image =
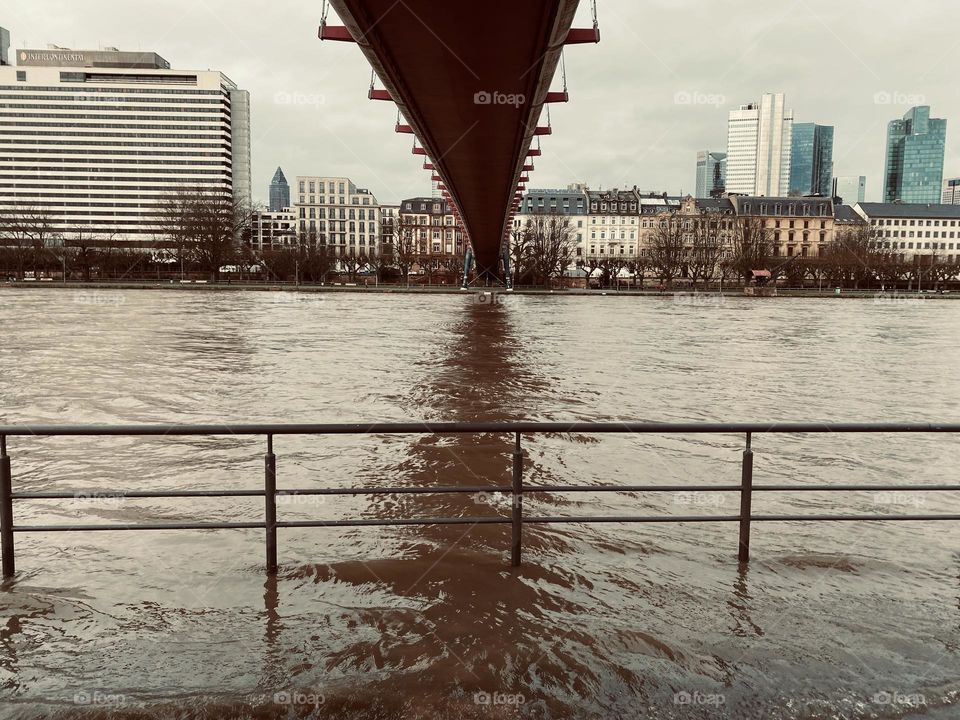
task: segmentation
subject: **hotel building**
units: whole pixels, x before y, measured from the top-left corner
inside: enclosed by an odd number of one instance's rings
[[[0,66],[0,207],[42,212],[50,219],[53,230],[67,240],[74,235],[135,246],[147,246],[163,240],[162,208],[166,198],[182,190],[227,193],[245,205],[250,203],[251,189],[249,95],[221,72],[175,70],[154,52],[122,52],[113,48],[95,51],[54,47],[47,50],[16,50],[17,66]]]

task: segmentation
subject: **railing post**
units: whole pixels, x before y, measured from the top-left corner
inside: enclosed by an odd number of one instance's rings
[[[266,561],[267,574],[275,574],[278,568],[277,551],[276,482],[276,457],[273,452],[273,435],[267,434],[267,452],[264,458],[265,464],[265,479],[264,483],[265,497]]]
[[[515,445],[513,455],[512,502],[512,530],[511,563],[512,567],[519,567],[521,563],[522,513],[522,503],[523,499],[522,490],[523,454],[521,447],[521,434],[517,432],[515,438]]]
[[[749,562],[752,502],[753,466],[753,453],[751,445],[751,432],[746,432],[746,446],[743,452],[742,467],[742,476],[740,504],[739,540],[738,561],[744,563]]]
[[[6,436],[0,436],[0,539],[2,559],[2,576],[7,579],[15,574],[12,490],[11,466],[6,447]]]

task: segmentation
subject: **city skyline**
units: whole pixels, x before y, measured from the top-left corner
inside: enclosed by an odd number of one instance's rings
[[[765,21],[745,27],[722,8],[681,3],[657,7],[658,32],[650,33],[649,15],[625,0],[600,2],[605,52],[592,54],[567,50],[567,71],[572,102],[551,108],[555,134],[543,141],[550,150],[538,163],[532,182],[542,187],[563,186],[574,179],[605,187],[640,185],[686,194],[695,192],[692,157],[701,148],[724,150],[727,112],[768,92],[783,92],[797,117],[835,126],[835,176],[867,175],[867,200],[882,200],[886,123],[915,105],[930,104],[946,120],[960,116],[960,100],[953,94],[947,44],[932,43],[906,56],[891,57],[875,39],[887,29],[895,4],[855,2],[840,8],[818,1],[770,13],[767,5],[753,4]],[[164,6],[120,10],[103,0],[91,0],[81,18],[65,16],[51,0],[36,0],[8,7],[0,23],[11,31],[11,48],[56,44],[87,49],[104,45],[157,51],[177,67],[218,68],[251,93],[254,198],[266,205],[269,180],[279,164],[290,176],[314,172],[355,177],[388,202],[422,193],[430,184],[409,154],[409,144],[389,131],[397,117],[393,105],[366,101],[369,72],[347,59],[358,49],[348,44],[320,48],[316,35],[320,7],[293,8],[284,19],[243,11],[244,3],[199,5],[174,1]],[[900,34],[954,25],[960,18],[960,8],[920,3],[907,15],[897,13]],[[687,48],[718,35],[728,40],[711,45],[714,58],[705,67]],[[960,175],[960,154],[947,137],[944,176]],[[624,54],[637,58],[633,65],[650,71],[625,73],[619,63]],[[699,14],[704,31],[687,22],[693,9]],[[822,71],[828,67],[836,81],[826,82]]]

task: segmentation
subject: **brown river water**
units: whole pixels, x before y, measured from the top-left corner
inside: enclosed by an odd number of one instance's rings
[[[738,567],[734,523],[526,525],[523,567],[510,570],[508,524],[281,529],[277,579],[265,577],[263,530],[17,534],[17,577],[0,588],[0,718],[47,718],[960,718],[960,525],[951,522],[757,523],[750,568]],[[0,289],[0,423],[368,422],[413,420],[858,421],[960,421],[960,302],[796,299],[510,296],[495,304],[464,295],[28,290]],[[85,492],[87,500],[17,501],[14,514],[20,524],[259,521],[263,499],[123,499],[124,490],[262,488],[264,438],[230,437],[9,438],[15,490]],[[508,436],[380,436],[276,437],[279,488],[509,484],[511,440]],[[742,435],[558,435],[524,437],[527,482],[564,484],[739,483]],[[755,483],[956,483],[960,438],[946,435],[820,435],[756,435]],[[378,496],[303,496],[279,505],[282,519],[483,516],[510,512],[492,496],[395,494]],[[531,515],[736,514],[737,494],[583,493],[529,495],[523,511]],[[960,513],[957,493],[852,493],[755,494],[756,513]]]

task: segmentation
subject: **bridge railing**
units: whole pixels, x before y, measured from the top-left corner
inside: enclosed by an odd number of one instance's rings
[[[958,492],[959,484],[754,484],[752,437],[757,434],[916,433],[960,433],[960,424],[908,423],[746,423],[524,422],[434,423],[173,425],[108,425],[0,426],[0,536],[3,577],[15,575],[14,537],[18,533],[120,531],[261,529],[265,531],[266,569],[271,575],[278,570],[278,529],[287,528],[373,526],[511,524],[511,566],[521,565],[523,524],[586,523],[659,523],[726,522],[739,524],[738,561],[749,561],[751,528],[753,522],[910,521],[959,521],[960,514],[755,514],[752,510],[752,493],[859,492]],[[125,491],[108,493],[119,498],[167,498],[264,497],[264,518],[247,522],[166,522],[127,524],[58,524],[22,525],[15,522],[14,501],[97,498],[102,493],[87,491],[32,492],[15,489],[7,440],[17,437],[60,437],[64,436],[265,436],[263,489]],[[476,434],[508,436],[513,440],[511,485],[400,486],[279,489],[273,437],[281,435],[426,435]],[[737,434],[745,437],[739,484],[690,484],[592,485],[528,483],[524,481],[523,437],[547,434]],[[510,496],[510,515],[469,517],[367,518],[284,520],[277,517],[277,497],[330,495],[448,494],[458,493],[500,493]],[[655,493],[740,493],[739,513],[727,515],[526,516],[522,508],[525,495],[549,493],[602,493],[606,492]]]

